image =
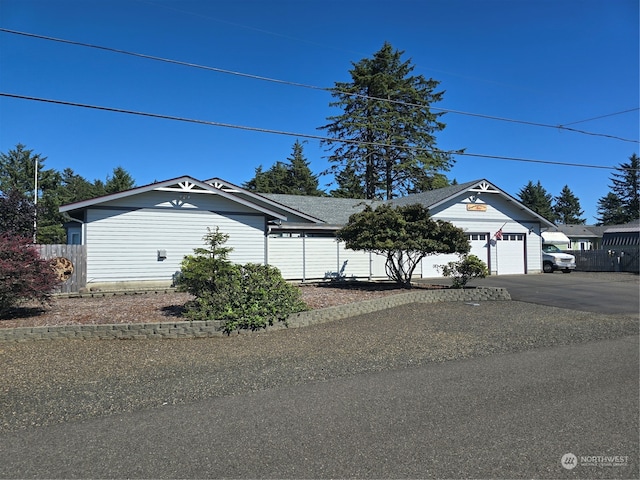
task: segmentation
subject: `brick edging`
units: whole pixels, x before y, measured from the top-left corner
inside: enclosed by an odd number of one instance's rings
[[[64,339],[165,339],[211,337],[225,335],[222,330],[223,322],[218,320],[210,321],[187,321],[121,324],[43,326],[35,327],[0,328],[0,342],[7,341],[25,342],[30,341]],[[510,294],[503,288],[480,287],[472,289],[418,290],[350,304],[337,306],[297,313],[290,316],[286,323],[282,322],[266,328],[270,330],[275,330],[300,327],[337,320],[412,303],[424,303],[474,301],[490,301],[511,300]]]

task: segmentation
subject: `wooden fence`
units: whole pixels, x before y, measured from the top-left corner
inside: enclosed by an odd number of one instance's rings
[[[70,293],[79,292],[81,288],[86,287],[86,245],[50,244],[48,245],[37,245],[41,258],[51,261],[62,282],[56,289],[56,293]]]
[[[639,246],[635,245],[627,246],[612,246],[608,249],[584,251],[566,251],[576,257],[576,269],[581,271],[624,272],[640,273]]]

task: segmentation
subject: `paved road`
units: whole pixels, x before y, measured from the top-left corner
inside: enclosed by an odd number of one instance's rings
[[[638,478],[638,337],[625,337],[620,339],[472,359],[328,380],[234,396],[199,401],[195,403],[16,432],[0,437],[0,476],[4,478],[338,478]],[[620,466],[597,466],[581,464],[581,457],[616,456]],[[579,465],[572,472],[561,467],[560,458],[569,452],[577,456]]]
[[[622,273],[592,272],[574,272],[567,274],[556,272],[552,274],[526,275],[512,275],[492,276],[479,280],[473,280],[469,285],[501,287],[507,288],[513,300],[568,309],[609,314],[638,314],[640,310],[640,277],[634,274]]]
[[[0,435],[0,478],[353,478],[431,478],[638,478],[639,384],[638,336],[626,337],[444,362],[331,377],[226,396],[200,398],[185,405],[173,405],[11,432]],[[567,274],[491,277],[477,284],[507,286],[514,300],[596,312],[638,314],[638,280],[636,276],[597,276],[577,273]],[[585,465],[582,458],[599,456],[617,456],[618,466]],[[579,465],[571,472],[560,465],[560,458],[568,452],[577,456]],[[183,385],[171,375],[183,370],[165,370],[166,385]],[[87,385],[86,403],[95,398]],[[114,392],[104,391],[106,399]]]

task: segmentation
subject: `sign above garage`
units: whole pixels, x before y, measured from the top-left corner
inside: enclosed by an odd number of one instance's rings
[[[487,205],[485,204],[467,204],[466,207],[467,211],[475,211],[486,212],[487,210]]]

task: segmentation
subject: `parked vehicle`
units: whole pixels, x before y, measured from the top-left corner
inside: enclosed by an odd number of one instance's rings
[[[576,268],[575,256],[562,252],[556,245],[550,244],[543,244],[542,248],[543,256],[543,269],[544,273],[551,273],[557,270],[560,270],[564,273],[569,273]]]

